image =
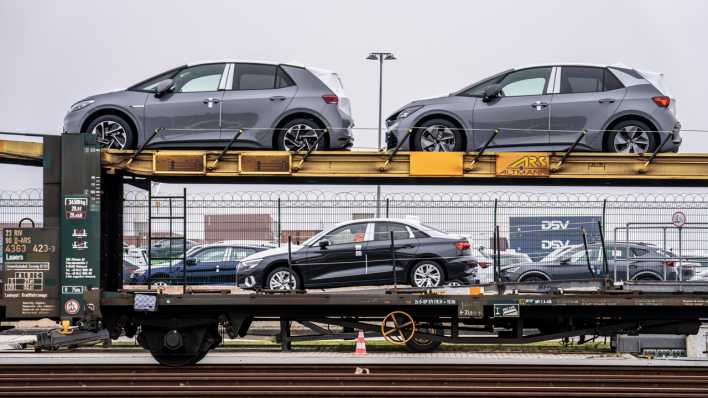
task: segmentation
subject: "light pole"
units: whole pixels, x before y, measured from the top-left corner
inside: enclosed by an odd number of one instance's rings
[[[395,60],[396,58],[391,52],[372,52],[365,58],[368,60],[379,61],[379,85],[378,118],[378,144],[377,148],[380,152],[382,148],[382,91],[383,69],[383,65],[384,61]],[[376,217],[380,217],[380,211],[381,187],[379,183],[377,187],[376,201],[377,199]]]

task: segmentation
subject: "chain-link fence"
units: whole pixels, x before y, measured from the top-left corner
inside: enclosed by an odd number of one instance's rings
[[[471,247],[458,252],[433,253],[444,266],[450,257],[471,257],[479,263],[472,282],[561,280],[609,277],[614,280],[699,281],[708,280],[708,194],[645,194],[610,196],[591,194],[543,194],[510,192],[474,194],[448,193],[384,193],[379,199],[374,192],[274,192],[188,193],[186,201],[179,197],[150,197],[145,191],[127,191],[124,202],[124,284],[144,284],[148,281],[169,284],[204,284],[234,286],[237,282],[237,271],[242,259],[252,254],[276,247],[286,248],[289,238],[298,251],[305,241],[319,233],[318,240],[332,240],[332,228],[342,222],[372,218],[378,215],[410,222],[407,230],[418,255],[424,251],[422,237],[440,237],[436,230],[448,235],[453,243],[466,239]],[[42,191],[32,190],[15,193],[0,193],[0,224],[15,227],[22,218],[30,217],[38,226],[42,225]],[[336,261],[362,265],[348,268],[352,275],[365,275],[372,270],[367,251],[380,234],[397,229],[374,226],[350,232],[351,246]],[[410,282],[409,275],[402,274],[397,281]],[[399,261],[416,254],[400,253]],[[391,263],[388,253],[378,262]],[[307,242],[316,252],[318,241]],[[420,223],[420,236],[413,230]]]
[[[475,279],[476,283],[491,283],[497,278],[506,281],[527,281],[601,278],[608,275],[615,281],[642,279],[676,281],[703,280],[703,266],[708,264],[708,248],[704,243],[708,237],[708,195],[639,195],[607,196],[579,194],[488,193],[484,194],[434,193],[385,193],[377,200],[375,193],[363,192],[330,193],[323,192],[238,192],[189,194],[187,201],[186,242],[188,255],[186,271],[189,284],[234,284],[239,261],[245,256],[271,248],[286,245],[289,237],[296,246],[322,231],[328,231],[341,222],[380,216],[411,221],[468,240],[472,247],[461,255],[474,257],[479,264]],[[143,192],[131,192],[126,195],[124,222],[125,242],[130,253],[147,252],[150,232],[153,236],[152,254],[168,252],[176,258],[182,255],[182,244],[166,238],[175,234],[182,236],[179,228],[169,232],[164,220],[148,222],[148,195]],[[156,279],[181,280],[184,267],[162,261],[152,262],[151,276]],[[153,200],[153,215],[169,213],[169,208],[164,199]],[[363,254],[352,247],[350,255],[365,268],[367,261],[353,257]],[[135,278],[126,282],[145,283],[140,270]],[[356,237],[351,239],[374,239],[372,235]],[[499,239],[493,238],[498,227]]]

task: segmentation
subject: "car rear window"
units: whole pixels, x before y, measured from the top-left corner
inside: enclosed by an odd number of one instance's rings
[[[561,70],[561,80],[560,93],[563,94],[578,93],[597,92],[604,91],[604,68],[588,67],[563,66]]]
[[[275,88],[276,76],[276,66],[272,65],[254,64],[238,64],[236,68],[237,73],[234,83],[234,89],[241,90],[256,90],[271,89]]]

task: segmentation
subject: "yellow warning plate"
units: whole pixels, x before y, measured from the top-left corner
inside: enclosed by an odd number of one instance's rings
[[[509,177],[546,177],[550,175],[549,160],[549,154],[541,152],[503,152],[497,154],[496,163],[496,176]]]
[[[178,151],[161,151],[154,153],[153,159],[153,171],[157,174],[163,173],[174,174],[182,174],[186,175],[201,174],[205,172],[206,157],[205,153],[201,153],[191,154]]]
[[[463,176],[463,152],[410,152],[410,176]]]

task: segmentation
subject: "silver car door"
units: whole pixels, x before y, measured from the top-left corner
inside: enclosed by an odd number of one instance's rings
[[[232,139],[237,132],[243,130],[235,146],[240,147],[263,147],[270,148],[273,143],[273,132],[270,130],[286,109],[297,92],[297,87],[281,68],[275,65],[244,63],[238,63],[229,80],[230,84],[224,94],[222,105],[222,122],[221,139],[225,141]]]
[[[578,137],[581,130],[586,129],[590,132],[601,129],[616,111],[625,94],[625,89],[608,69],[600,67],[578,66],[561,66],[560,72],[550,108],[550,142],[554,150],[563,150],[573,143]],[[588,148],[581,140],[578,149],[602,150],[602,148]]]
[[[500,133],[492,142],[490,146],[498,150],[545,150],[548,143],[549,109],[552,95],[547,92],[547,88],[550,83],[552,66],[523,69],[512,71],[499,82],[502,90],[501,96],[487,101],[476,101],[473,118],[475,129],[489,130],[500,129]]]
[[[214,141],[220,139],[220,119],[221,101],[223,93],[220,89],[226,69],[226,64],[222,63],[198,65],[186,68],[179,72],[174,78],[173,89],[159,98],[153,95],[148,97],[145,107],[145,117],[146,135],[150,136],[155,129],[165,129],[150,142],[156,144],[203,141]]]

